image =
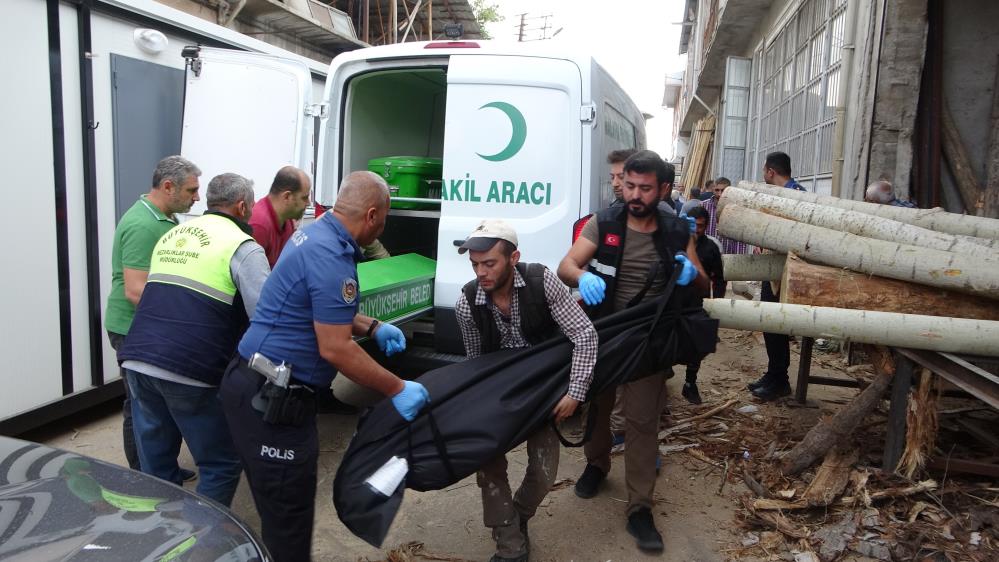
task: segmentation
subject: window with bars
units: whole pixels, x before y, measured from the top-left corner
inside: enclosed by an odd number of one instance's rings
[[[827,194],[831,192],[832,154],[835,117],[841,78],[841,61],[847,0],[805,0],[785,26],[771,35],[772,39],[760,46],[753,57],[750,93],[750,107],[744,176],[762,182],[762,168],[767,152],[784,151],[791,157],[793,174],[799,182],[809,190]]]

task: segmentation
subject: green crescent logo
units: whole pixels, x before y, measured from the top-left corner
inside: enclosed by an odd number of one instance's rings
[[[527,130],[526,121],[523,115],[517,108],[510,104],[505,102],[495,101],[482,106],[478,109],[493,108],[500,110],[507,116],[511,123],[512,129],[512,134],[509,142],[505,148],[496,154],[490,155],[485,155],[477,153],[480,157],[488,161],[496,162],[510,159],[520,151],[526,140]]]

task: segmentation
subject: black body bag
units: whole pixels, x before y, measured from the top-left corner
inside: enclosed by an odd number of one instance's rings
[[[354,534],[376,547],[380,547],[400,506],[405,488],[423,491],[443,489],[476,472],[483,464],[515,447],[551,420],[551,412],[567,391],[572,345],[563,335],[528,348],[502,350],[427,372],[416,380],[426,387],[432,400],[410,424],[405,421],[387,399],[374,406],[359,421],[358,428],[337,471],[333,486],[333,501],[339,518]],[[591,400],[604,391],[683,362],[698,360],[714,350],[718,322],[709,318],[700,307],[683,307],[673,295],[676,273],[661,297],[595,321],[600,343],[598,357],[587,399]]]

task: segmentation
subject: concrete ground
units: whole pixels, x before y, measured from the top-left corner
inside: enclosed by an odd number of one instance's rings
[[[744,531],[738,528],[735,516],[737,497],[746,490],[734,477],[719,496],[720,472],[692,460],[688,455],[676,453],[665,456],[657,487],[656,521],[667,546],[662,556],[645,555],[635,548],[634,540],[625,530],[626,491],[623,480],[623,458],[617,456],[608,482],[597,497],[586,501],[575,496],[570,481],[552,491],[531,523],[532,561],[637,561],[651,559],[698,562],[731,559]],[[488,532],[482,525],[479,491],[472,476],[444,490],[422,493],[408,491],[396,521],[382,549],[373,548],[351,534],[338,520],[331,501],[332,482],[336,469],[350,439],[356,417],[324,414],[319,417],[320,452],[313,558],[320,561],[386,560],[392,549],[413,541],[422,542],[426,554],[438,560],[486,560],[495,552]],[[700,386],[706,404],[718,404],[730,397],[740,397],[739,406],[753,402],[743,387],[761,373],[767,361],[762,343],[748,334],[723,330],[718,352],[706,359],[701,369]],[[60,422],[25,437],[33,440],[119,464],[126,464],[121,448],[121,416],[113,403]],[[813,386],[808,406],[791,408],[787,401],[760,406],[761,415],[793,416],[809,427],[815,420],[856,391]],[[581,449],[562,449],[558,480],[577,478],[585,464]],[[237,515],[259,529],[259,521],[245,480],[239,487],[232,509]],[[678,366],[678,375],[667,382],[672,412],[692,411],[680,395],[683,376]],[[526,454],[523,445],[510,453],[511,481],[517,484],[523,473]],[[812,369],[816,375],[834,375],[819,360]],[[181,456],[181,466],[195,466],[186,448]],[[797,353],[792,353],[792,380],[797,367]]]

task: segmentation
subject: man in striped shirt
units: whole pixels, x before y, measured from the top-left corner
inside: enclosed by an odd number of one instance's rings
[[[562,282],[546,266],[519,262],[518,240],[515,231],[501,220],[483,220],[459,248],[460,253],[468,253],[476,279],[465,285],[456,305],[456,314],[463,338],[467,357],[471,358],[500,349],[529,347],[563,333],[574,344],[567,393],[551,412],[557,423],[568,418],[586,398],[597,356],[598,336],[590,320]],[[527,524],[555,481],[559,460],[559,441],[552,427],[546,426],[527,439],[528,464],[523,482],[515,495],[511,495],[505,455],[500,455],[479,470],[477,480],[482,492],[484,524],[491,529],[498,548],[490,562],[528,561],[529,547]]]

